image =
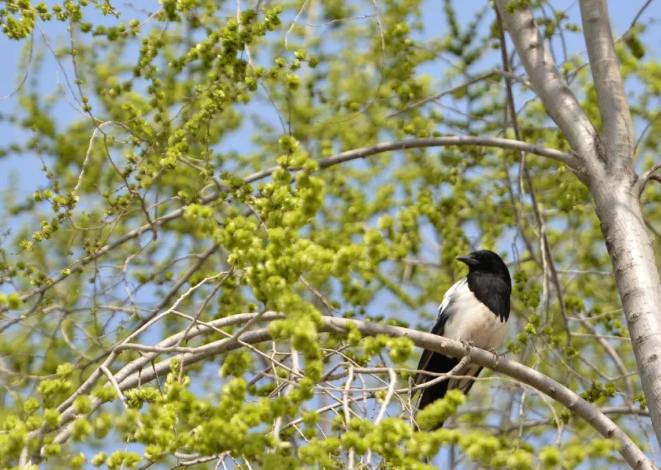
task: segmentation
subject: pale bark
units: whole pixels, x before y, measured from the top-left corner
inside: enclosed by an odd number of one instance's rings
[[[507,13],[506,6],[509,0],[495,0],[523,64],[535,89],[549,113],[580,158],[580,165],[573,168],[589,189],[595,201],[596,209],[613,267],[620,297],[622,302],[642,383],[657,440],[661,444],[661,288],[661,284],[650,239],[642,215],[639,197],[651,172],[638,179],[633,166],[633,135],[630,115],[615,49],[605,0],[581,0],[581,12],[590,65],[595,84],[603,127],[603,138],[599,136],[578,102],[564,82],[539,34],[530,10],[526,9]]]
[[[637,182],[638,178],[633,167],[633,133],[630,113],[613,41],[606,0],[581,0],[581,13],[591,70],[594,80],[603,127],[603,139],[606,156],[607,175],[592,176],[589,184],[613,266],[619,293],[623,306],[641,379],[657,440],[661,444],[661,321],[661,284],[651,241],[642,216],[639,198],[643,188]]]
[[[496,4],[510,36],[535,90],[537,95],[542,101],[548,114],[563,132],[573,150],[582,157],[594,154],[596,145],[597,133],[592,123],[560,73],[549,51],[543,41],[531,12],[527,9],[515,11],[513,15],[507,13],[507,5],[510,0],[496,0]]]
[[[661,285],[653,251],[652,243],[642,216],[637,192],[632,188],[619,188],[604,184],[600,188],[597,184],[592,192],[608,250],[613,265],[615,277],[627,322],[634,352],[657,440],[661,442],[661,317],[659,310],[661,303]]]
[[[318,161],[319,168],[326,168],[349,161],[391,151],[398,151],[416,148],[459,146],[480,146],[522,151],[546,157],[571,166],[577,165],[579,161],[574,155],[554,149],[547,148],[542,146],[528,143],[517,140],[494,137],[470,136],[447,136],[439,137],[409,139],[391,142],[386,142],[343,152]],[[243,180],[249,183],[269,176],[280,167],[273,167],[248,176]]]
[[[586,45],[602,122],[602,139],[605,146],[609,172],[619,178],[626,177],[630,178],[633,173],[633,134],[631,118],[614,45],[607,5],[605,0],[580,0],[580,7]],[[616,174],[621,172],[625,174]]]

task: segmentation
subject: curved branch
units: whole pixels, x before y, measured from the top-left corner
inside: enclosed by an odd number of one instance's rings
[[[534,144],[508,139],[492,137],[460,136],[449,136],[434,138],[424,138],[382,143],[358,149],[343,152],[330,157],[318,160],[319,169],[324,169],[338,164],[387,152],[416,148],[458,146],[479,146],[523,151],[552,159],[564,163],[573,168],[577,163],[577,158],[568,153]],[[43,293],[69,276],[82,270],[85,266],[123,244],[184,215],[185,207],[182,207],[131,231],[113,242],[102,247],[93,253],[67,267],[67,274],[58,274],[41,287],[32,290],[21,295],[21,301],[26,302],[32,298]],[[275,171],[282,167],[277,166],[258,172],[254,173],[244,178],[244,183],[251,183],[268,177]],[[203,197],[200,202],[205,205],[217,200],[220,196],[219,191]],[[0,313],[8,310],[8,306],[0,306]],[[288,168],[294,172],[298,168]]]
[[[639,178],[634,185],[634,193],[640,197],[642,194],[649,180],[654,179],[658,180],[658,176],[654,175],[661,167],[661,162],[654,165],[642,175]]]
[[[343,152],[318,161],[319,168],[323,169],[353,160],[391,151],[397,151],[418,148],[457,146],[477,146],[506,149],[522,151],[553,159],[569,166],[575,165],[578,161],[572,154],[516,140],[493,137],[467,136],[448,136],[446,137],[410,139],[400,141],[388,142]],[[248,183],[267,177],[281,167],[277,166],[247,176],[244,181]],[[292,171],[298,168],[291,168]]]
[[[569,389],[543,374],[519,363],[497,356],[490,352],[473,347],[468,350],[459,342],[435,335],[401,327],[323,316],[321,320],[320,332],[348,334],[351,323],[365,336],[387,335],[393,337],[407,337],[418,347],[459,358],[469,356],[471,362],[504,374],[536,389],[558,402],[583,419],[604,437],[617,440],[620,444],[619,452],[631,467],[637,470],[655,470],[654,466],[647,457],[619,427],[594,405],[588,402]],[[170,372],[171,360],[177,360],[184,366],[189,366],[207,358],[241,348],[243,344],[255,344],[273,339],[266,328],[246,332],[240,339],[229,338],[217,341],[195,348],[195,352],[183,354],[171,359],[164,360],[148,368],[137,370],[129,375],[127,371],[136,369],[129,364],[115,376],[121,390],[133,388]],[[245,323],[258,314],[242,314],[218,320],[191,330],[187,335],[191,337],[210,332],[215,328],[230,324]],[[183,333],[179,333],[159,343],[159,348],[175,344]],[[66,426],[56,437],[54,442],[60,443],[66,441],[71,433]],[[270,321],[283,318],[282,314],[270,312],[263,314],[261,320]],[[75,413],[66,411],[60,418],[63,425],[74,418]],[[158,353],[149,353],[133,362],[144,364],[148,357]],[[97,402],[94,409],[102,404]]]

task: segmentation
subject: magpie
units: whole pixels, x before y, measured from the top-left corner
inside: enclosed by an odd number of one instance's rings
[[[478,250],[464,256],[459,256],[455,259],[468,265],[469,271],[468,275],[453,285],[445,294],[438,310],[437,319],[430,333],[471,344],[482,349],[494,349],[500,345],[506,334],[510,310],[511,278],[507,267],[498,254],[488,250]],[[434,401],[443,397],[449,389],[458,389],[467,394],[475,381],[469,378],[444,380],[421,390],[417,404],[417,410],[421,410]],[[418,365],[418,370],[435,373],[447,373],[460,363],[458,359],[424,349]],[[421,385],[436,378],[419,371],[414,378],[415,385]],[[470,365],[461,375],[466,376],[477,377],[481,371],[482,367]]]

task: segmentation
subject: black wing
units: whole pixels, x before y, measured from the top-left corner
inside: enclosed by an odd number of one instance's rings
[[[448,389],[456,388],[467,394],[475,380],[467,379],[451,379],[442,381],[421,390],[416,409],[420,410],[436,400],[444,397]],[[417,369],[437,374],[450,372],[459,363],[458,359],[430,351],[424,350],[421,356]],[[456,313],[453,309],[453,295],[467,283],[467,279],[463,279],[454,285],[447,291],[439,308],[437,319],[430,333],[443,336],[448,319]],[[421,385],[437,377],[423,373],[417,373],[414,378],[415,385]],[[461,375],[476,376],[481,372],[482,368],[477,366],[472,366]]]

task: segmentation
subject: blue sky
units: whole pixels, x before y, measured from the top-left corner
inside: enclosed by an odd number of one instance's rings
[[[59,89],[66,90],[65,83],[72,76],[71,64],[66,62],[57,63],[53,58],[53,54],[43,46],[47,43],[52,47],[66,43],[68,36],[65,23],[53,21],[40,24],[34,35],[35,49],[32,69],[26,80],[36,81],[44,94],[50,94]],[[24,47],[28,41],[16,42],[0,36],[0,48],[3,52],[3,61],[6,67],[0,75],[0,114],[6,116],[14,114],[18,105],[16,96],[10,96],[26,75],[19,73],[19,62],[27,57],[28,51]],[[30,194],[46,184],[46,180],[41,171],[41,163],[33,154],[0,158],[0,183],[4,188],[18,184],[18,196]],[[620,34],[627,28],[645,0],[629,1],[610,1],[609,6],[615,31]],[[436,25],[444,24],[441,1],[437,0],[425,3],[424,9],[426,28],[425,34],[438,35]],[[125,15],[122,19],[126,23],[132,18],[144,19],[148,11],[158,8],[158,3],[152,0],[141,2],[141,9],[137,10],[123,2],[114,2]],[[489,7],[488,2],[481,0],[455,2],[460,23],[466,24],[478,9]],[[244,126],[225,143],[227,150],[245,151],[250,141],[251,126]],[[71,104],[73,100],[70,92],[66,92],[67,100],[62,100],[56,108],[63,124],[81,117]],[[23,141],[27,133],[0,121],[0,142],[4,145],[10,142]],[[571,18],[580,22],[578,1],[553,1],[554,6],[566,10]],[[645,34],[646,44],[651,48],[647,53],[658,55],[660,46],[658,28],[654,28]],[[570,55],[584,52],[584,45],[580,34],[568,34],[567,38]],[[115,20],[111,17],[105,17],[90,8],[90,17],[94,23],[110,24]],[[652,4],[645,13],[645,17],[661,17],[661,4]],[[421,72],[433,74],[434,70],[429,67]],[[366,8],[371,8],[371,2],[367,2]],[[37,50],[41,50],[41,57],[38,57]],[[38,71],[33,66],[39,63]],[[264,112],[273,113],[270,108]],[[323,27],[318,33],[323,34]]]

